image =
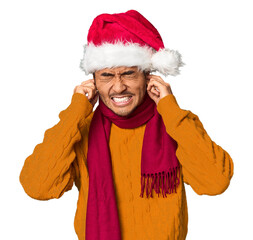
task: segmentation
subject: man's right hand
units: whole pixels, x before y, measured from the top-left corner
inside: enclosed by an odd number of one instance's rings
[[[84,81],[79,85],[74,88],[74,93],[80,93],[84,95],[88,98],[89,102],[93,105],[94,108],[96,102],[97,102],[99,94],[98,95],[98,91],[95,85],[94,79],[91,79]],[[85,95],[87,94],[88,96]]]

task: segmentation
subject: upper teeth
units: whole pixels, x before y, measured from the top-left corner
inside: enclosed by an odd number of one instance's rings
[[[112,99],[116,102],[123,102],[128,100],[132,97],[122,97],[120,98],[114,98]]]

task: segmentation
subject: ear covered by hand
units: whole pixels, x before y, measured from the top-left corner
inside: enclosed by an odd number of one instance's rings
[[[96,102],[97,102],[99,94],[98,95],[98,91],[96,87],[94,79],[90,79],[85,81],[84,81],[79,85],[74,88],[74,93],[80,93],[86,96],[90,102],[93,106],[94,107]]]
[[[147,92],[152,100],[154,100],[156,104],[157,105],[160,100],[161,99],[170,94],[173,94],[169,83],[167,83],[159,76],[150,74],[146,76],[147,82]]]

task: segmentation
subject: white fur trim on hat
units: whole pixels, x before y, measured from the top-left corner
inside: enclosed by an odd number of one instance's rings
[[[114,67],[125,66],[131,67],[132,66],[137,66],[141,70],[158,71],[164,75],[172,75],[174,76],[180,73],[179,72],[178,67],[185,65],[181,60],[181,55],[177,51],[166,49],[161,49],[157,51],[150,47],[146,46],[141,46],[137,43],[132,43],[130,42],[125,44],[119,41],[114,43],[110,43],[106,42],[99,46],[96,46],[92,43],[84,45],[84,52],[83,59],[81,59],[80,68],[85,71],[86,75],[87,75],[101,69]]]
[[[175,76],[179,74],[180,72],[178,68],[183,66],[186,64],[181,61],[181,55],[178,51],[174,50],[169,50],[171,49],[163,48],[165,49],[160,49],[158,52],[154,53],[151,59],[151,62],[152,68],[158,71],[164,75],[170,75]]]

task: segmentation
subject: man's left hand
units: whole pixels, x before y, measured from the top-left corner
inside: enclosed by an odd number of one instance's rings
[[[152,100],[154,100],[157,106],[160,99],[161,99],[170,94],[173,94],[171,89],[170,84],[166,83],[160,76],[154,75],[148,75],[147,78],[148,79],[147,84],[147,92]]]

